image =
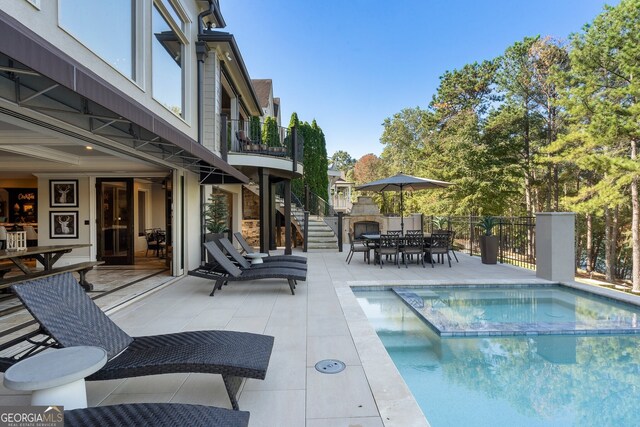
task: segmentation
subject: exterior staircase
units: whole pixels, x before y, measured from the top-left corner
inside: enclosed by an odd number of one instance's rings
[[[307,247],[308,250],[317,249],[338,249],[337,237],[334,232],[324,221],[321,217],[309,216],[309,229]],[[291,207],[292,222],[302,237],[304,235],[303,225],[304,223],[304,211],[299,207],[294,204]],[[284,214],[284,199],[276,196],[276,204],[280,212]]]

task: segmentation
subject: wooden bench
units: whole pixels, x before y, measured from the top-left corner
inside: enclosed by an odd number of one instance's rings
[[[93,285],[86,281],[86,273],[96,266],[104,264],[104,261],[89,261],[85,262],[58,267],[44,271],[39,271],[28,274],[16,276],[0,280],[0,289],[7,288],[16,283],[19,283],[24,281],[36,279],[67,272],[78,272],[80,277],[79,283],[84,289],[88,291],[93,289]]]

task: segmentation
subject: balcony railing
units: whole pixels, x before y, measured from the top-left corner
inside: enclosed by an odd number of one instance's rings
[[[274,126],[269,134],[264,133],[265,126],[263,122],[255,122],[244,120],[234,120],[226,119],[221,121],[226,124],[226,131],[222,135],[226,135],[228,152],[233,153],[255,154],[288,159],[302,162],[304,141],[302,135],[294,129],[287,128],[278,126]]]

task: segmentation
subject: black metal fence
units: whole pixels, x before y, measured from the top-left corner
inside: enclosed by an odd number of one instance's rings
[[[535,249],[535,217],[496,217],[496,224],[492,233],[498,237],[498,261],[526,268],[535,269],[536,258]],[[456,250],[464,251],[470,255],[480,255],[479,241],[483,232],[478,224],[482,216],[449,216],[445,217],[429,216],[423,216],[423,227],[425,231],[430,232],[437,229],[445,229],[455,231],[455,246]]]

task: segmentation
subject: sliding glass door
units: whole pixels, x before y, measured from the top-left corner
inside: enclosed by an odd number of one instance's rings
[[[134,222],[133,201],[133,179],[129,178],[118,179],[108,178],[100,178],[96,180],[97,198],[97,222],[98,235],[97,241],[98,245],[97,256],[98,260],[102,260],[109,265],[123,265],[134,264],[134,239],[133,226]]]

